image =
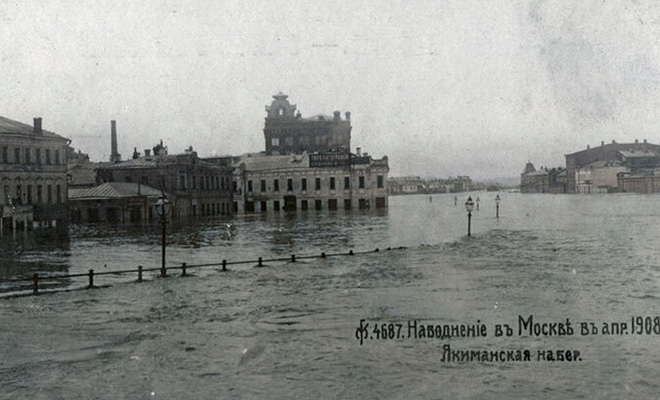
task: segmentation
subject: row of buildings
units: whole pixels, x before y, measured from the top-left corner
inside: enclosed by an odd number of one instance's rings
[[[118,151],[116,121],[111,121],[110,137],[111,153],[109,162],[91,162],[85,154],[73,150],[68,139],[42,129],[40,118],[35,118],[32,126],[0,117],[0,168],[2,217],[0,232],[40,226],[60,226],[66,221],[132,223],[151,220],[155,217],[153,203],[164,193],[172,205],[172,218],[180,218],[288,210],[321,210],[383,208],[388,206],[387,184],[389,168],[387,156],[377,160],[359,149],[351,153],[351,131],[350,112],[346,112],[343,119],[337,110],[330,116],[319,115],[305,119],[288,100],[288,95],[278,93],[266,110],[264,130],[265,151],[237,156],[203,158],[191,147],[178,154],[171,154],[162,142],[142,153],[135,149],[131,158],[124,161]]]
[[[394,177],[389,179],[388,184],[388,194],[393,195],[418,194],[441,193],[454,193],[474,190],[473,182],[469,176],[458,176],[454,178],[442,179],[437,178],[429,179],[422,178],[418,176],[406,176],[402,177]]]
[[[601,142],[600,146],[593,147],[589,146],[585,149],[565,156],[567,166],[549,169],[541,167],[537,171],[531,162],[527,163],[521,177],[520,190],[524,193],[567,193],[590,194],[620,192],[653,193],[660,192],[660,145],[651,144],[645,140],[640,142],[636,139],[634,143],[618,143],[614,141],[608,144]]]

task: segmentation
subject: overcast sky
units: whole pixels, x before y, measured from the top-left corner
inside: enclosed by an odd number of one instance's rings
[[[110,152],[110,120],[117,120],[120,154],[128,159],[136,146],[140,152],[162,138],[172,154],[192,145],[201,156],[233,155],[264,150],[263,127],[266,106],[278,91],[286,92],[304,116],[352,111],[352,145],[377,157],[389,156],[391,176],[415,175],[443,177],[467,174],[475,178],[518,176],[529,158],[536,166],[564,166],[564,155],[607,141],[630,142],[638,139],[660,144],[660,3],[651,0],[507,1],[436,0],[428,1],[382,1],[180,0],[120,0],[24,2],[0,1],[0,115],[31,124],[33,117],[43,116],[43,127],[72,140],[72,145],[97,161],[108,160]]]

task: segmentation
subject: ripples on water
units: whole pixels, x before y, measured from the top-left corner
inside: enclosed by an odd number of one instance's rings
[[[386,213],[306,213],[240,217],[172,227],[169,234],[168,260],[170,265],[264,258],[379,249],[379,253],[275,263],[259,268],[252,265],[233,266],[225,273],[216,268],[192,270],[194,277],[154,279],[139,285],[124,277],[104,277],[102,283],[113,283],[113,288],[1,300],[0,379],[6,398],[533,398],[652,398],[658,391],[658,336],[542,338],[519,337],[493,338],[494,323],[516,324],[518,315],[532,315],[540,321],[628,321],[632,315],[658,316],[660,260],[657,197],[636,195],[572,196],[501,194],[500,220],[494,218],[494,194],[480,192],[481,210],[473,214],[473,238],[465,237],[467,220],[464,209],[453,205],[453,195],[393,197]],[[33,271],[51,274],[159,266],[160,227],[73,227],[66,241],[43,241],[30,236],[3,241],[2,272],[7,278]],[[416,321],[429,324],[486,323],[489,337],[387,341],[368,341],[361,347],[354,337],[360,318],[376,323]],[[441,363],[443,344],[458,348],[485,350],[518,349],[580,349],[584,360],[579,363]],[[85,285],[84,279],[66,285]]]

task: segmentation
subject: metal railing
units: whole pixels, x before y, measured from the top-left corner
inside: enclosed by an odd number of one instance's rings
[[[6,280],[0,280],[0,284],[13,284],[23,282],[31,282],[32,286],[32,293],[13,293],[27,290],[23,287],[12,290],[11,288],[7,291],[9,294],[0,298],[6,298],[22,296],[37,295],[45,293],[52,293],[71,290],[71,287],[64,288],[59,290],[40,291],[41,287],[39,282],[56,278],[62,279],[88,277],[88,285],[84,287],[88,289],[99,288],[95,283],[95,278],[107,275],[116,275],[137,274],[137,282],[142,283],[144,272],[160,271],[160,277],[168,277],[167,271],[177,270],[181,270],[181,276],[188,276],[188,271],[196,268],[221,267],[221,271],[227,272],[229,265],[253,264],[257,267],[263,267],[264,263],[277,262],[289,262],[294,263],[299,260],[310,259],[324,259],[330,257],[349,256],[377,253],[380,251],[378,247],[375,250],[356,252],[351,250],[347,253],[333,253],[327,254],[323,252],[319,255],[298,256],[294,253],[289,257],[263,259],[263,257],[259,257],[255,260],[233,261],[229,261],[225,259],[218,263],[194,264],[190,265],[183,263],[178,266],[145,268],[140,265],[135,269],[101,272],[96,272],[92,268],[86,273],[40,276],[37,272],[29,277]]]

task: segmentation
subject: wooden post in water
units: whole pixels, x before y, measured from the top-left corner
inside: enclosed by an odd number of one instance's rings
[[[89,271],[89,284],[88,288],[93,288],[94,286],[94,271],[95,270],[91,269]]]
[[[262,257],[258,257],[258,266],[261,267],[263,266],[262,261]]]
[[[138,267],[138,278],[137,282],[141,283],[143,280],[142,273],[143,275],[143,268],[140,264]]]
[[[296,258],[295,254],[292,254],[291,257],[291,262],[296,262]]]
[[[187,276],[186,269],[186,263],[182,263],[182,276]]]
[[[226,262],[226,260],[222,260],[222,271],[226,271],[227,260]]]

